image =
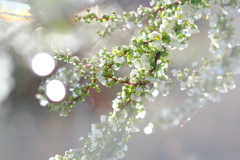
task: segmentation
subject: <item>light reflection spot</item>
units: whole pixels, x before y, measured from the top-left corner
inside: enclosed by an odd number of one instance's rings
[[[40,76],[46,76],[48,75],[54,70],[55,66],[55,62],[52,56],[46,53],[40,53],[36,55],[32,60],[32,68],[35,73]]]
[[[53,101],[57,102],[62,100],[65,96],[66,92],[64,84],[60,81],[55,79],[53,80],[52,80],[47,84],[46,89],[46,93],[49,99],[51,99]]]

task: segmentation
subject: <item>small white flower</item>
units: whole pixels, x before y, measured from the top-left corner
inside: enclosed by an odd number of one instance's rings
[[[206,15],[210,15],[211,14],[211,10],[208,8],[204,8],[202,9],[203,11]]]
[[[107,122],[106,121],[107,117],[105,115],[101,115],[100,117],[101,123]]]
[[[174,69],[171,71],[174,77],[176,77],[178,75],[178,71],[175,69]]]
[[[130,47],[132,50],[136,50],[136,46],[132,45],[130,45]]]
[[[165,82],[161,82],[158,86],[158,91],[162,92],[166,89],[165,86]]]
[[[159,93],[157,89],[153,89],[152,95],[153,97],[157,97]]]
[[[102,132],[98,129],[96,128],[96,124],[92,124],[92,132],[93,136],[99,138],[103,136]]]
[[[146,113],[145,109],[144,111],[141,112],[136,115],[136,119],[141,118],[143,119],[145,117]]]
[[[197,9],[199,10],[195,10],[194,19],[197,20],[198,20],[202,18],[202,9]]]
[[[125,151],[129,150],[128,149],[128,146],[126,144],[123,149]]]
[[[123,63],[125,61],[124,57],[119,57],[115,56],[114,58],[114,62],[117,63]]]
[[[142,93],[144,91],[142,87],[137,87],[135,90],[135,92],[139,92]]]
[[[141,67],[141,62],[137,61],[133,61],[135,62],[133,63],[135,68],[140,69]]]
[[[194,9],[194,5],[190,4],[191,5],[182,5],[181,8],[182,11],[185,16],[189,18],[190,17],[193,15],[194,15],[195,11]]]
[[[217,26],[218,18],[218,17],[215,13],[214,15],[210,15],[209,20],[210,27],[212,28]]]
[[[146,94],[145,97],[148,101],[153,102],[155,98],[155,97],[152,96],[148,94]]]
[[[152,40],[157,41],[161,40],[162,37],[160,33],[156,31],[153,31],[153,32],[149,34],[149,38]]]
[[[108,119],[108,121],[111,128],[112,126],[112,131],[115,132],[117,131],[117,127],[114,119],[111,115]]]
[[[132,94],[130,97],[130,99],[134,101],[139,102],[141,101],[141,96],[137,94]]]
[[[121,123],[125,122],[126,116],[127,118],[127,114],[126,110],[122,110],[121,115],[122,116],[118,118],[118,122]]]
[[[163,19],[162,22],[163,22],[160,26],[159,30],[161,31],[159,32],[168,32],[166,33],[172,32],[173,28],[175,24],[174,25],[174,21],[165,19]]]
[[[149,59],[146,55],[142,55],[141,58],[142,68],[144,68],[148,70],[150,69]]]
[[[112,103],[113,101],[112,107],[114,110],[115,111],[119,111],[121,109],[118,108],[118,104],[120,101],[120,100],[116,98],[116,99],[113,100]]]
[[[106,144],[106,142],[102,141],[99,143],[100,148],[103,149],[105,148]]]
[[[106,83],[106,81],[104,77],[102,76],[103,72],[102,70],[96,74],[96,77],[100,83],[101,82],[104,86]]]
[[[238,14],[238,8],[233,8],[229,6],[224,6],[223,8],[223,12],[226,16],[227,19],[236,18]]]
[[[123,151],[121,150],[118,151],[114,154],[116,155],[118,159],[122,159],[125,155]]]

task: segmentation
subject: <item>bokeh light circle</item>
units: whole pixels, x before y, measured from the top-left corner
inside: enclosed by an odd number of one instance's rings
[[[144,129],[144,133],[147,134],[151,134],[153,130],[154,125],[152,125],[154,124],[150,122]]]
[[[65,97],[66,93],[65,87],[63,83],[60,81],[55,79],[53,80],[52,80],[47,84],[46,89],[46,93],[49,99],[51,99],[51,100],[56,102],[60,101]]]
[[[39,49],[43,49],[49,47],[51,37],[50,39],[49,35],[52,35],[43,27],[39,27],[37,28],[32,32],[31,37],[32,44]]]
[[[71,36],[67,35],[59,34],[55,36],[54,36],[51,42],[51,46],[52,50],[56,50],[54,49],[61,50],[65,50],[69,48],[70,50],[72,47],[73,41]]]
[[[48,75],[54,70],[55,66],[55,62],[53,58],[50,54],[44,53],[40,53],[36,55],[35,55],[33,59],[32,60],[32,69],[37,75],[42,76],[46,76]]]

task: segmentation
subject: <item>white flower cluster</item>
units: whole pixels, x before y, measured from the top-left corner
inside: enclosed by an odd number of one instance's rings
[[[236,54],[240,51],[239,46],[233,39],[233,29],[231,24],[238,14],[238,10],[230,0],[214,0],[221,5],[221,10],[218,14],[210,15],[210,11],[208,1],[192,1],[166,0],[164,1],[152,0],[151,3],[152,8],[147,8],[140,6],[137,12],[124,13],[125,17],[117,16],[112,17],[105,15],[104,19],[98,18],[101,21],[107,21],[114,17],[113,22],[116,22],[117,26],[123,25],[122,29],[126,27],[124,22],[132,19],[136,19],[136,23],[140,28],[144,23],[137,18],[147,19],[150,27],[142,30],[140,36],[136,38],[132,38],[129,46],[114,47],[110,53],[105,48],[92,57],[81,62],[79,66],[75,63],[71,63],[76,65],[73,76],[71,80],[67,78],[69,74],[65,71],[67,76],[59,74],[57,76],[62,77],[66,81],[70,81],[73,101],[80,98],[83,94],[88,94],[90,88],[97,88],[99,82],[103,85],[109,87],[115,84],[122,84],[122,90],[112,102],[113,111],[107,116],[103,115],[100,117],[101,123],[97,124],[92,124],[91,129],[87,139],[82,139],[84,143],[84,148],[68,151],[65,157],[84,160],[93,159],[102,159],[113,160],[122,159],[125,155],[124,151],[127,151],[127,147],[124,143],[130,138],[129,133],[139,132],[140,129],[135,124],[136,121],[145,117],[146,111],[142,103],[144,98],[153,102],[158,95],[167,96],[170,90],[174,85],[179,84],[181,90],[186,90],[189,98],[183,106],[171,110],[170,108],[162,108],[159,115],[163,119],[164,127],[178,125],[183,117],[190,114],[209,100],[218,101],[220,93],[224,93],[231,89],[235,88],[233,76],[235,74],[240,73],[240,62],[236,58]],[[197,63],[193,63],[194,71],[189,75],[189,68],[182,71],[175,69],[171,71],[173,79],[166,72],[170,61],[167,57],[169,54],[169,50],[177,49],[181,50],[187,47],[190,36],[199,32],[198,28],[194,23],[205,15],[209,22],[211,28],[209,32],[209,37],[211,41],[210,52],[212,53],[209,59],[205,58],[203,67],[198,68]],[[131,69],[130,73],[124,77],[116,78],[115,71],[119,70],[125,64]],[[77,82],[81,76],[87,80],[92,80],[83,85],[73,85],[72,81]],[[64,109],[64,105],[71,108],[74,102],[70,101],[56,108]],[[150,124],[145,130],[146,134],[151,134],[154,124]],[[95,18],[92,14],[88,14],[88,22]],[[61,156],[57,155],[53,159],[61,159]],[[69,59],[65,57],[65,61],[69,62]],[[60,56],[59,59],[64,58],[64,56]],[[43,95],[38,97],[43,99]]]
[[[153,31],[153,32],[149,34],[149,38],[153,41],[151,44],[154,47],[158,48],[158,50],[163,50],[163,47],[167,48],[172,50],[177,49],[181,50],[186,48],[188,44],[187,41],[189,37],[193,34],[199,33],[198,27],[194,24],[194,20],[198,20],[198,19],[202,18],[203,14],[208,15],[210,15],[210,9],[208,8],[202,8],[201,6],[197,6],[192,4],[188,4],[184,5],[180,5],[176,8],[173,8],[173,10],[168,9],[166,12],[167,16],[164,17],[160,26],[159,27],[159,31]],[[167,34],[167,35],[170,39],[170,43],[167,43],[162,40],[163,38],[163,34]],[[166,4],[173,3],[172,1],[165,1]]]
[[[175,69],[171,71],[173,76],[177,78],[183,76],[183,79],[178,79],[180,83],[180,90],[188,90],[187,93],[190,97],[183,106],[180,106],[181,110],[177,109],[172,110],[168,109],[163,109],[164,117],[168,116],[168,120],[172,118],[172,124],[179,124],[179,120],[185,116],[190,115],[195,111],[200,108],[208,101],[220,101],[220,97],[221,93],[226,93],[229,89],[233,89],[236,87],[234,79],[234,74],[240,74],[240,61],[236,57],[239,51],[239,45],[234,39],[234,33],[230,31],[232,31],[232,23],[234,19],[238,16],[238,7],[233,5],[229,6],[222,6],[220,11],[216,14],[210,15],[209,20],[209,24],[211,28],[208,33],[211,41],[210,49],[209,50],[211,54],[210,58],[204,58],[204,66],[198,69],[193,71],[193,74],[188,76],[180,71]],[[226,1],[218,1],[218,3],[222,4],[227,4],[231,1]],[[194,62],[193,67],[198,67]]]

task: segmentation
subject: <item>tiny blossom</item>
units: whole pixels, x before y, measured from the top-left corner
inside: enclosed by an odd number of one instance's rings
[[[136,115],[136,119],[140,118],[144,118],[146,114],[146,111],[145,110],[141,112]]]
[[[118,151],[114,154],[116,155],[118,159],[122,159],[125,155],[123,151],[121,150]]]
[[[142,55],[141,58],[142,67],[148,70],[150,69],[149,59],[146,55]]]
[[[101,123],[102,123],[106,122],[107,118],[105,115],[101,115],[100,117]]]
[[[74,98],[78,97],[78,96],[74,91],[72,95]]]
[[[158,86],[157,90],[158,88],[158,92],[159,90],[161,92],[165,90],[165,82],[161,82]]]
[[[153,97],[157,97],[159,93],[157,89],[153,89],[152,95]]]
[[[171,4],[176,0],[166,0],[162,2],[165,4]]]
[[[134,67],[138,69],[142,68],[141,67],[141,62],[139,61],[134,61]]]
[[[137,87],[136,89],[135,87],[135,92],[139,92],[142,93],[144,91],[142,87]]]
[[[170,72],[172,72],[173,76],[177,76],[178,75],[178,71],[175,69],[174,69]]]
[[[111,115],[108,119],[108,121],[111,128],[112,126],[112,131],[116,132],[117,131],[117,127],[114,119]]]
[[[106,142],[102,141],[99,143],[100,148],[103,149],[105,148],[106,144]]]
[[[116,98],[116,99],[113,100],[112,103],[113,101],[112,107],[114,110],[115,111],[119,111],[118,104],[120,101],[120,100]]]
[[[102,69],[101,71],[97,73],[96,77],[100,83],[101,82],[104,86],[106,84],[106,80],[104,76],[102,76],[103,72]]]
[[[132,45],[130,45],[130,48],[135,51],[136,50],[136,46]]]
[[[128,150],[128,146],[126,145],[125,144],[123,150],[126,151]]]
[[[187,15],[185,13],[184,15],[182,11],[176,11],[175,13],[174,20],[177,20],[178,24],[182,24],[183,21],[188,19]]]
[[[194,8],[193,10],[194,6],[193,4],[188,4],[190,5],[184,5],[180,6],[181,9],[183,13],[186,17],[191,17],[195,12]]]
[[[209,21],[210,27],[216,27],[217,25],[218,20],[218,16],[215,14],[211,15],[210,14]]]
[[[153,32],[149,34],[149,38],[152,40],[156,41],[157,39],[157,41],[161,40],[162,37],[160,33],[156,31],[153,31]]]
[[[233,8],[229,6],[224,6],[223,9],[223,13],[226,14],[226,18],[228,19],[232,18],[236,18],[238,14],[238,8]]]
[[[159,82],[154,82],[153,84],[154,88],[157,88],[159,84],[157,83]]]
[[[211,13],[211,9],[207,8],[204,8],[202,9],[203,11],[206,15],[210,15]]]
[[[123,63],[125,61],[124,57],[119,57],[115,56],[114,58],[114,62],[117,63]]]
[[[141,131],[139,129],[139,127],[138,129],[135,125],[131,124],[125,129],[128,131],[132,133],[137,132]]]
[[[148,101],[153,102],[155,98],[156,97],[151,96],[153,95],[146,94],[145,97]]]
[[[185,90],[186,88],[186,83],[182,81],[180,83],[180,90]]]
[[[130,96],[131,100],[138,102],[142,101],[141,100],[141,96],[137,94],[133,94]]]
[[[125,120],[127,116],[127,114],[126,110],[122,110],[121,113],[121,117],[118,118],[118,122],[121,123],[125,122]]]
[[[102,137],[103,136],[102,132],[98,129],[96,128],[96,124],[92,124],[92,132],[93,136],[94,136],[98,138]]]
[[[162,23],[160,26],[160,30],[159,28],[160,32],[168,32],[166,33],[172,32],[174,25],[174,21],[165,19],[164,20],[163,18]]]

